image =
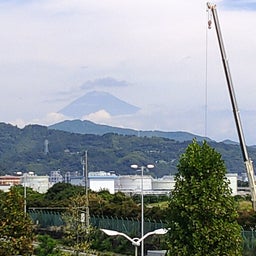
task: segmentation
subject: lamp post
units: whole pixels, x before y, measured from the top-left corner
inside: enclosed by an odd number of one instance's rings
[[[132,166],[131,164],[131,168],[136,169],[140,169],[141,173],[141,239],[144,235],[144,192],[143,185],[144,169],[150,169],[154,168],[154,166],[153,164],[149,164],[145,166],[139,166],[135,164],[133,164]],[[141,256],[144,256],[144,242],[145,241],[141,240]]]
[[[141,242],[141,245],[145,238],[151,235],[162,235],[167,233],[168,231],[168,229],[166,229],[160,228],[162,229],[157,229],[153,231],[149,232],[141,237],[142,238],[132,238],[127,235],[127,234],[113,230],[103,229],[99,229],[102,231],[106,234],[110,236],[122,236],[124,237],[132,243],[135,247],[135,256],[139,255],[138,254],[138,248],[140,245]]]

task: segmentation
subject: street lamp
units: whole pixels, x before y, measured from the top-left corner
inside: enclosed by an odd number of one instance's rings
[[[144,199],[143,182],[144,169],[150,169],[154,168],[154,166],[153,164],[149,164],[145,166],[139,166],[135,164],[133,164],[132,163],[131,168],[136,169],[140,169],[141,171],[141,237],[145,236],[144,235]],[[142,239],[141,248],[141,256],[144,256],[144,242]]]
[[[157,229],[153,231],[149,232],[140,238],[132,238],[127,235],[127,234],[113,230],[103,229],[99,229],[102,231],[106,234],[110,236],[122,236],[124,237],[132,243],[135,247],[135,256],[139,255],[138,254],[138,247],[140,246],[140,242],[142,244],[145,238],[146,238],[151,235],[163,235],[167,233],[168,231],[168,229],[166,229],[160,228],[162,229]]]

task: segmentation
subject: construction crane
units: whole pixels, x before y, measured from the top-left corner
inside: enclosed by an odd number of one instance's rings
[[[252,202],[254,211],[256,211],[256,190],[254,172],[252,161],[249,157],[244,137],[238,107],[236,99],[230,71],[222,36],[219,22],[217,13],[216,4],[207,2],[208,11],[211,11],[217,35],[220,50],[224,69],[226,79],[227,83],[233,111],[236,126],[238,135],[243,158],[245,165],[250,189],[251,197]],[[208,20],[208,28],[211,29],[211,20]]]

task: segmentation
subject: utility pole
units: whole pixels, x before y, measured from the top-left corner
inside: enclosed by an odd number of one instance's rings
[[[90,217],[89,213],[89,209],[88,186],[88,154],[87,149],[84,153],[84,156],[82,161],[83,169],[83,175],[85,187],[86,205],[85,210],[86,208],[85,215],[85,222],[87,231],[88,231],[90,223],[89,222]]]
[[[23,175],[23,179],[24,185],[23,183],[24,189],[24,218],[26,218],[27,210],[27,173],[24,173]]]

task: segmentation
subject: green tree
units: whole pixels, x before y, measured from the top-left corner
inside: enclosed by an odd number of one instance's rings
[[[79,252],[84,251],[82,252],[87,252],[90,248],[91,243],[90,238],[90,233],[93,229],[90,227],[86,227],[86,196],[84,195],[77,195],[79,196],[75,196],[70,200],[70,204],[67,210],[63,216],[64,220],[66,224],[64,230],[64,243],[71,247],[74,250],[78,253]]]
[[[48,202],[44,200],[44,194],[38,192],[29,187],[26,187],[26,196],[27,208],[34,207],[40,207],[49,206],[49,204]],[[21,185],[17,185],[16,184],[15,189],[23,198],[24,194],[24,187]]]
[[[0,255],[6,255],[4,256],[15,255],[31,255],[33,251],[33,244],[32,246],[33,238],[33,228],[32,223],[28,216],[24,214],[24,208],[23,199],[14,186],[10,191],[5,193],[3,192],[0,193],[0,248]]]
[[[68,183],[60,182],[62,183],[58,183],[54,184],[51,188],[49,188],[44,197],[44,199],[47,203],[48,201],[48,206],[61,207],[66,207],[69,205],[71,198],[75,196],[84,192],[84,188],[83,188],[79,186],[72,185]]]
[[[169,255],[184,256],[237,256],[241,255],[241,228],[236,221],[237,217],[236,204],[234,199],[231,195],[231,191],[227,179],[225,178],[226,168],[220,154],[213,149],[205,141],[201,146],[194,140],[187,148],[185,152],[180,158],[178,165],[178,172],[175,177],[176,181],[176,185],[169,203],[168,225],[172,229],[168,232],[169,248]]]

